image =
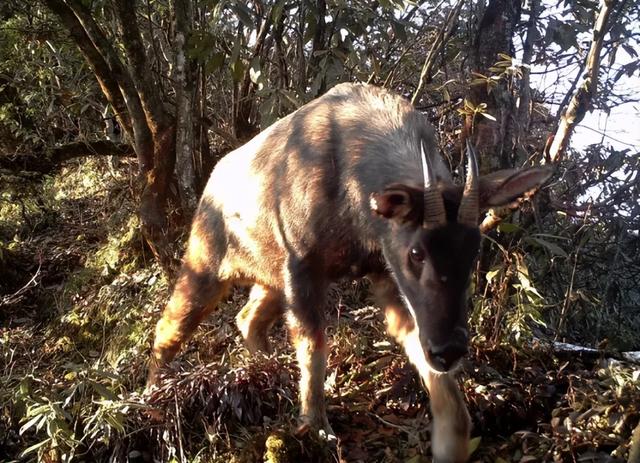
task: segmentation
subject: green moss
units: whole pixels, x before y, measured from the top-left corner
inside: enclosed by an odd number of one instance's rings
[[[110,232],[105,243],[92,255],[88,257],[85,266],[99,271],[102,275],[106,276],[115,274],[119,270],[127,273],[137,268],[140,265],[136,258],[138,255],[130,253],[131,249],[136,247],[135,245],[141,241],[140,233],[139,218],[131,211],[125,216],[115,217],[120,223],[108,228],[115,231]]]
[[[265,463],[286,463],[290,461],[287,443],[286,444],[285,437],[281,434],[272,434],[266,438],[264,459]]]

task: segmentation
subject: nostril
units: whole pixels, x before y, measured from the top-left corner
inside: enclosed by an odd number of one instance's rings
[[[432,365],[436,370],[443,371],[447,371],[448,367],[447,362],[445,358],[439,355],[435,355],[434,353],[430,353],[430,360]]]
[[[466,344],[452,343],[441,347],[439,345],[437,348],[429,349],[428,354],[431,362],[435,368],[441,371],[447,371],[462,357],[468,352]]]

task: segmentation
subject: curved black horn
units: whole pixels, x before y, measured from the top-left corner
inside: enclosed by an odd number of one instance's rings
[[[468,163],[465,185],[463,194],[459,208],[457,221],[462,224],[474,227],[478,226],[479,208],[479,178],[477,158],[475,150],[467,138],[466,147]]]
[[[424,216],[423,227],[435,227],[446,223],[446,215],[442,196],[437,187],[437,182],[435,173],[430,158],[426,155],[422,141],[420,141],[422,166],[424,181]]]

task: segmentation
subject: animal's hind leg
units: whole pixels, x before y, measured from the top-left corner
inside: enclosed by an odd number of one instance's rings
[[[147,382],[147,387],[156,383],[158,379],[158,369],[164,366],[173,359],[183,343],[188,339],[200,323],[215,307],[228,290],[229,284],[220,280],[211,272],[196,272],[189,265],[184,264],[171,297],[156,327],[155,337]]]
[[[284,312],[283,305],[283,296],[280,292],[259,284],[255,284],[252,288],[250,293],[249,300],[242,309],[236,316],[236,323],[245,341],[246,345],[250,352],[254,353],[258,351],[270,352],[270,346],[268,340],[268,332],[273,325]]]
[[[450,462],[455,463],[466,462],[468,457],[468,447],[471,425],[470,419],[464,399],[452,374],[435,373],[428,365],[413,318],[403,303],[396,285],[388,275],[370,275],[374,295],[378,304],[384,309],[388,332],[403,346],[409,359],[418,371],[429,392],[433,421],[431,439],[432,452],[436,463]]]

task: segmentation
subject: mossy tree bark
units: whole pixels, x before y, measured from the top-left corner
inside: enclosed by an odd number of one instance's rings
[[[146,175],[145,183],[140,200],[139,211],[143,233],[154,254],[167,274],[171,275],[175,266],[170,244],[166,210],[167,197],[171,179],[175,165],[175,119],[165,110],[159,87],[149,66],[136,16],[136,3],[129,0],[116,0],[116,11],[120,24],[123,43],[129,65],[129,71],[140,99],[153,140],[153,167]]]

